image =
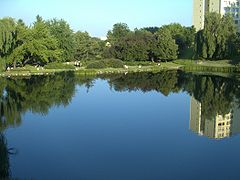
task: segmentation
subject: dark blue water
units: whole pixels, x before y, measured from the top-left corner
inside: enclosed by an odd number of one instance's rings
[[[155,90],[144,91],[139,88],[118,91],[107,79],[96,79],[90,89],[81,83],[74,85],[73,95],[67,104],[54,104],[48,108],[48,113],[35,113],[31,108],[21,113],[21,123],[14,127],[10,125],[2,130],[7,142],[7,148],[14,148],[15,153],[9,156],[9,176],[13,178],[26,179],[74,179],[93,180],[97,179],[104,180],[137,180],[146,179],[150,180],[163,179],[169,180],[188,179],[217,179],[228,180],[240,178],[238,171],[239,165],[240,136],[236,135],[222,138],[204,136],[200,136],[190,128],[190,110],[191,96],[188,91],[181,89],[177,92],[171,92],[166,96]]]

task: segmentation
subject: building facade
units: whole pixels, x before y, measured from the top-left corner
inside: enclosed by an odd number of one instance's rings
[[[193,25],[196,29],[198,31],[204,28],[204,22],[206,14],[210,12],[214,12],[224,15],[228,14],[232,16],[239,30],[240,24],[240,0],[193,0]]]

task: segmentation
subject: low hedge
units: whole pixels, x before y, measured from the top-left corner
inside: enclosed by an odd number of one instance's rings
[[[103,61],[96,61],[88,65],[87,66],[86,68],[89,69],[100,69],[107,68],[107,67]]]
[[[67,69],[74,70],[75,68],[75,66],[70,64],[66,64],[54,62],[53,63],[49,63],[43,67],[46,69]]]
[[[87,69],[97,69],[112,68],[123,68],[124,66],[124,65],[123,61],[116,59],[104,59],[106,60],[102,60],[96,61],[87,65]]]
[[[139,65],[144,66],[152,66],[156,64],[156,63],[149,61],[126,61],[125,64],[129,66],[141,66]]]

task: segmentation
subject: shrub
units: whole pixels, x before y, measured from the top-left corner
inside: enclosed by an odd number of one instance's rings
[[[54,62],[50,63],[49,63],[43,67],[46,69],[69,69],[74,70],[75,68],[75,66],[70,64],[66,64]]]
[[[106,68],[106,66],[104,62],[102,61],[96,61],[92,63],[88,65],[87,64],[87,69],[101,69]]]
[[[124,66],[124,65],[123,61],[116,59],[108,59],[104,60],[104,61],[107,66],[107,67],[118,68],[123,68]]]
[[[96,69],[111,68],[123,68],[124,66],[124,65],[123,61],[116,59],[106,59],[104,60],[96,61],[88,65],[87,64],[87,69]]]
[[[151,66],[156,64],[156,63],[148,61],[126,61],[125,64],[129,66],[140,66],[138,65],[145,66]]]

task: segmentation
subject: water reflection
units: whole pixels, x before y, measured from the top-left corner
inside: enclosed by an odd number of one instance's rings
[[[63,172],[69,179],[106,179],[106,174],[110,173],[109,179],[113,179],[115,175],[123,174],[119,179],[170,179],[167,175],[176,174],[183,179],[192,179],[203,166],[206,173],[198,174],[201,179],[207,178],[205,174],[209,175],[210,171],[220,179],[232,179],[227,176],[218,175],[218,170],[222,168],[229,174],[236,175],[237,169],[238,162],[236,158],[238,152],[239,142],[237,138],[233,138],[227,146],[225,141],[209,143],[208,138],[198,138],[197,134],[210,138],[222,139],[240,133],[240,127],[240,102],[239,79],[235,77],[226,77],[186,73],[179,71],[163,71],[159,73],[149,73],[110,75],[98,77],[81,76],[65,73],[54,76],[32,77],[28,79],[12,78],[0,80],[0,179],[10,179],[14,177],[29,177],[45,179],[59,179],[59,172]],[[16,147],[19,153],[15,156],[10,155],[15,151],[9,147]],[[227,154],[231,150],[230,157],[219,159],[222,154]],[[6,130],[9,128],[21,126],[21,128]],[[198,134],[193,133],[188,128],[188,120],[191,130]],[[96,77],[105,81],[95,81]],[[169,169],[174,169],[174,173],[170,173]],[[112,91],[108,90],[107,81]],[[23,116],[28,111],[39,114],[28,113]],[[145,170],[150,171],[145,176]],[[57,108],[51,108],[55,106],[62,106]],[[25,118],[30,120],[22,122]],[[86,93],[86,88],[90,93]],[[148,92],[144,96],[143,92]],[[222,164],[222,160],[227,163]],[[30,119],[39,119],[34,121]],[[155,178],[146,177],[151,176]]]
[[[167,96],[173,93],[179,93],[184,92],[190,95],[191,99],[190,116],[190,127],[192,131],[210,138],[222,138],[237,134],[240,130],[240,121],[238,118],[240,114],[239,106],[240,98],[239,81],[237,77],[222,77],[218,76],[187,73],[179,71],[163,71],[158,73],[141,73],[113,75],[103,75],[97,78],[107,80],[111,88],[117,91],[142,91],[144,92],[155,91]],[[66,106],[71,102],[75,92],[76,85],[85,86],[89,91],[94,85],[94,79],[97,77],[83,76],[77,76],[72,73],[64,73],[54,76],[31,77],[30,79],[1,79],[0,90],[0,133],[7,128],[20,126],[23,114],[28,111],[47,115],[50,108],[54,106]]]
[[[240,133],[240,119],[239,121],[240,110],[237,103],[236,102],[232,102],[232,107],[229,111],[228,113],[222,114],[216,113],[214,117],[208,118],[204,117],[202,112],[203,112],[204,107],[202,107],[202,103],[198,101],[193,97],[191,97],[190,118],[190,126],[191,130],[200,135],[206,136],[210,138],[221,139]]]
[[[10,172],[9,168],[10,170],[9,157],[9,151],[7,147],[7,143],[5,138],[3,134],[1,132],[0,134],[0,179],[8,179],[10,176]]]
[[[233,76],[225,77],[210,75],[195,74],[189,73],[184,73],[180,71],[164,71],[154,74],[155,73],[129,74],[127,76],[113,77],[108,77],[109,84],[117,91],[131,91],[140,90],[145,92],[154,90],[161,93],[166,96],[167,96],[171,93],[187,92],[191,96],[190,117],[190,129],[199,135],[211,138],[222,139],[240,133],[240,119],[238,118],[240,114],[239,103],[240,92],[238,88],[240,84],[238,78]]]
[[[75,81],[74,77],[72,73],[64,73],[57,76],[51,76],[33,77],[30,79],[1,79],[0,94],[1,92],[0,101],[0,132],[9,127],[18,127],[21,123],[21,117],[26,111],[30,111],[34,113],[38,113],[46,115],[52,106],[59,106],[61,105],[66,106],[70,103],[75,92]]]

